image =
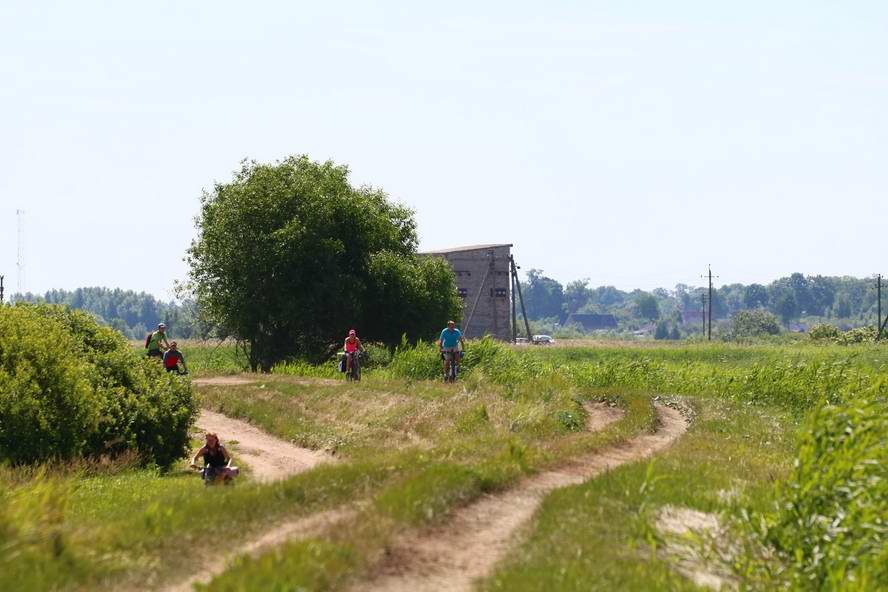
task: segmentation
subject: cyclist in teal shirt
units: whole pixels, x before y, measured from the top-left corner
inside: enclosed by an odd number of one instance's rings
[[[439,350],[444,358],[444,369],[445,377],[449,372],[451,356],[443,354],[451,352],[454,359],[459,355],[459,345],[462,344],[465,349],[465,342],[460,330],[455,327],[455,322],[451,320],[447,322],[447,327],[442,331],[439,341]]]

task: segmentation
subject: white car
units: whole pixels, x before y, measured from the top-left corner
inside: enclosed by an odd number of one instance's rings
[[[542,344],[546,345],[551,344],[555,342],[554,338],[548,335],[544,335],[535,335],[531,338],[534,344]]]

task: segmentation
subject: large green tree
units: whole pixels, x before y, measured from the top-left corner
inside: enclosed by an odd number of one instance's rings
[[[745,286],[743,297],[743,304],[748,309],[752,309],[764,307],[768,304],[768,290],[761,284],[754,283]]]
[[[562,321],[564,299],[563,286],[557,281],[543,275],[543,271],[538,269],[530,269],[527,273],[528,283],[523,284],[524,298],[526,303],[528,318],[533,319],[550,318],[554,317]]]
[[[236,337],[245,345],[253,369],[269,370],[277,361],[298,357],[319,361],[330,355],[350,327],[356,327],[363,338],[395,345],[405,333],[409,339],[428,338],[449,318],[459,317],[460,305],[452,272],[444,260],[417,256],[417,234],[412,210],[391,202],[383,191],[366,187],[356,188],[349,183],[347,166],[315,162],[303,154],[270,165],[245,161],[232,180],[204,194],[197,224],[199,234],[189,250],[190,278],[187,288],[196,297],[200,310],[222,333]]]
[[[654,296],[645,292],[639,292],[635,301],[635,313],[639,318],[654,321],[660,318],[660,313],[658,303]]]

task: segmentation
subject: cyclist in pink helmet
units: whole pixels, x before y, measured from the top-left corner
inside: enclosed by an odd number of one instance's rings
[[[350,372],[354,356],[358,352],[363,352],[364,349],[360,340],[357,336],[355,330],[351,329],[346,338],[344,344],[344,349],[346,353],[346,373]]]

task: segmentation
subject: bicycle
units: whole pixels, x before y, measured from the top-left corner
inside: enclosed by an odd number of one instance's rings
[[[202,466],[192,465],[192,469],[200,474],[205,486],[210,486],[220,484],[226,486],[230,486],[234,484],[234,479],[239,473],[238,467],[213,467],[206,465]]]
[[[445,360],[449,359],[449,366],[444,375],[444,383],[452,383],[456,382],[459,373],[459,369],[461,354],[462,352],[447,351],[442,354]]]
[[[346,366],[347,367],[346,374],[346,381],[360,381],[361,372],[360,365],[360,352],[353,352],[351,353],[347,353]],[[352,358],[351,359],[350,369],[348,366],[348,357]]]

